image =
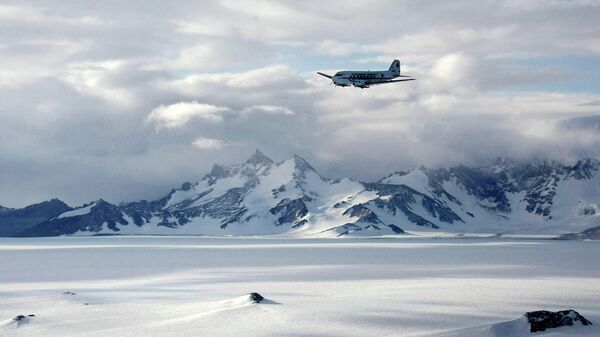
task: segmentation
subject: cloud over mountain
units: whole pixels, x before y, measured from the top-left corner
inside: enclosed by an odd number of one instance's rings
[[[598,68],[600,25],[597,19],[600,9],[594,2],[579,1],[539,3],[527,1],[457,1],[431,6],[425,3],[391,1],[340,3],[278,1],[255,4],[239,1],[152,3],[142,9],[134,2],[102,3],[44,2],[33,0],[0,5],[0,30],[2,34],[0,78],[0,185],[0,204],[16,207],[57,196],[73,204],[103,196],[114,202],[158,196],[165,188],[207,172],[212,162],[235,163],[253,148],[261,148],[281,159],[298,152],[305,156],[327,176],[349,176],[369,180],[393,170],[429,165],[477,164],[499,156],[521,159],[544,158],[567,160],[600,155],[599,136],[595,129],[563,121],[598,114],[599,89]],[[315,70],[386,68],[396,56],[402,63],[402,71],[418,78],[414,82],[360,90],[336,88],[314,74]]]

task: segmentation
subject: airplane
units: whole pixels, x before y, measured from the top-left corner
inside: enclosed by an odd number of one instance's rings
[[[400,64],[399,60],[394,60],[388,70],[384,71],[341,71],[332,76],[324,73],[318,72],[316,73],[332,80],[332,84],[343,87],[352,86],[364,89],[374,85],[416,80],[414,78],[410,78],[410,76],[400,75]],[[407,79],[403,79],[393,80],[399,77],[405,78]]]

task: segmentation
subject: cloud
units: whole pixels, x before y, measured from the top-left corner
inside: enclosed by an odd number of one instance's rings
[[[213,91],[221,91],[225,88],[228,90],[275,90],[285,88],[292,88],[300,86],[304,84],[304,80],[290,67],[286,65],[276,64],[241,72],[203,73],[197,73],[177,79],[171,79],[161,83],[162,88],[175,91],[187,95],[193,95],[200,92]]]
[[[396,170],[422,165],[445,166],[461,163],[477,165],[498,156],[568,160],[583,156],[600,156],[596,119],[600,92],[596,90],[600,31],[599,4],[583,1],[552,1],[541,6],[537,1],[476,2],[463,0],[439,3],[382,1],[374,2],[268,1],[257,4],[243,1],[178,2],[168,6],[152,6],[141,9],[135,1],[123,1],[110,5],[56,0],[50,5],[40,0],[30,0],[24,5],[0,5],[0,59],[0,159],[0,205],[17,206],[57,196],[75,205],[102,197],[114,202],[158,197],[182,182],[201,178],[214,162],[229,164],[242,161],[258,147],[278,161],[298,152],[328,177],[348,176],[369,181]],[[402,60],[402,72],[418,80],[364,89],[334,87],[314,71],[350,69],[386,69],[393,58]]]
[[[342,42],[334,40],[327,39],[319,42],[316,47],[316,49],[318,52],[335,56],[340,56],[355,53],[362,52],[366,52],[366,49],[355,43],[349,42]]]
[[[73,63],[68,65],[66,74],[62,77],[66,82],[70,84],[78,91],[82,93],[99,97],[110,103],[117,105],[128,106],[134,104],[136,99],[131,91],[127,88],[116,85],[114,79],[122,73],[131,64],[122,60],[106,60],[108,61]]]
[[[229,144],[229,143],[222,140],[211,138],[202,137],[198,137],[193,140],[192,145],[197,148],[203,150],[218,150],[223,148],[230,145]]]
[[[254,105],[247,108],[242,109],[240,113],[243,117],[248,117],[251,115],[257,114],[276,115],[293,115],[296,113],[288,107],[281,106],[269,105]]]
[[[600,101],[592,101],[590,102],[580,103],[579,106],[600,106]]]
[[[82,25],[99,25],[103,23],[103,21],[96,17],[92,16],[81,16],[71,17],[53,14],[49,11],[45,11],[32,6],[14,5],[0,5],[0,17],[4,20],[32,22],[41,22],[51,24],[56,24],[71,25],[75,27],[79,27]]]
[[[259,87],[267,84],[281,82],[290,78],[295,73],[288,65],[271,65],[271,66],[236,74],[230,75],[227,80],[227,84],[232,87],[245,88]]]
[[[195,101],[189,102],[180,102],[168,105],[161,105],[151,111],[147,118],[148,122],[156,124],[158,128],[175,128],[183,126],[192,119],[200,119],[211,122],[220,122],[224,119],[221,114],[229,110],[228,108],[202,103]]]
[[[246,64],[264,62],[265,60],[274,59],[274,54],[269,46],[261,42],[238,39],[203,39],[201,42],[191,46],[187,46],[181,49],[177,58],[164,63],[164,68],[205,70],[211,70],[225,68],[231,69]]]

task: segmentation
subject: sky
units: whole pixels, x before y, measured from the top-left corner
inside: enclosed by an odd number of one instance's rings
[[[257,1],[2,1],[0,7],[0,206],[17,207],[57,197],[74,206],[101,198],[114,203],[142,199],[156,199],[183,182],[200,180],[214,163],[231,164],[245,161],[257,148],[278,162],[299,154],[325,176],[375,180],[394,171],[423,166],[483,165],[498,156],[521,160],[557,160],[568,163],[584,157],[600,157],[600,1]],[[314,72],[387,69],[394,58],[401,60],[402,73],[418,80],[363,89],[335,87]]]

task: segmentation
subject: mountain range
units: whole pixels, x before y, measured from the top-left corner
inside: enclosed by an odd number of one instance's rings
[[[194,183],[187,182],[155,201],[144,200],[114,205],[101,199],[73,208],[56,199],[19,209],[0,208],[0,236],[115,235],[270,235],[335,237],[340,236],[371,236],[401,234],[408,232],[511,233],[560,234],[582,231],[600,225],[600,161],[588,157],[570,165],[552,161],[539,161],[520,163],[506,159],[498,159],[483,167],[458,166],[450,168],[431,169],[422,167],[408,171],[398,171],[374,182],[360,182],[349,178],[331,179],[323,177],[304,159],[296,155],[282,162],[275,162],[258,150],[245,163],[231,166],[215,165],[203,179]]]

